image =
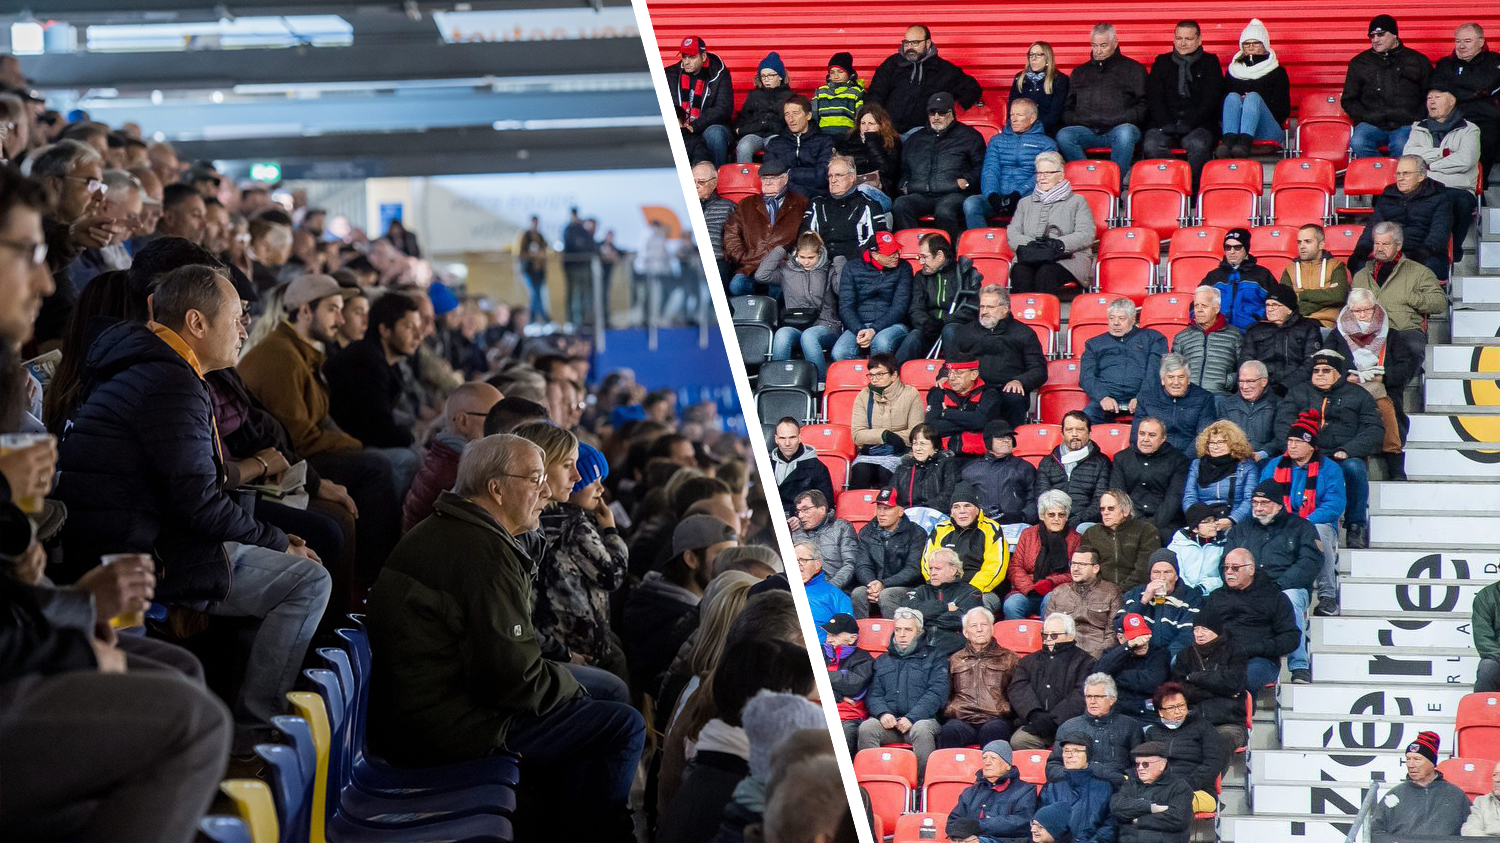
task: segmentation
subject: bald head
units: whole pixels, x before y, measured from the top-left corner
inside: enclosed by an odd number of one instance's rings
[[[1242,548],[1236,548],[1226,555],[1223,562],[1223,575],[1226,586],[1232,589],[1243,589],[1249,587],[1253,582],[1256,570],[1254,557],[1248,549]]]
[[[445,412],[450,430],[468,441],[474,441],[484,436],[484,423],[489,412],[504,396],[496,387],[484,382],[469,382],[461,385],[450,394],[445,403]]]

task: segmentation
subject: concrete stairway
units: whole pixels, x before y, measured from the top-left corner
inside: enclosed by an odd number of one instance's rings
[[[1343,841],[1370,781],[1389,787],[1405,778],[1402,750],[1422,730],[1438,732],[1445,756],[1453,751],[1453,723],[1458,700],[1471,689],[1476,662],[1468,622],[1474,593],[1500,575],[1500,272],[1500,209],[1485,209],[1480,223],[1478,248],[1460,266],[1451,285],[1453,311],[1446,325],[1435,319],[1423,385],[1408,392],[1408,406],[1419,394],[1422,412],[1413,412],[1406,466],[1409,482],[1371,482],[1371,549],[1340,552],[1342,617],[1310,620],[1313,685],[1279,685],[1276,708],[1262,695],[1250,747],[1226,776],[1216,839],[1248,841]]]

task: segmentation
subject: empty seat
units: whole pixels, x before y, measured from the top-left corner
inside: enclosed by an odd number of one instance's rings
[[[937,359],[922,358],[909,361],[901,366],[900,377],[903,382],[925,392],[936,384],[939,374],[945,364],[943,360]]]
[[[1298,226],[1308,223],[1322,223],[1332,215],[1332,197],[1335,191],[1335,178],[1334,165],[1325,159],[1300,157],[1279,161],[1273,172],[1268,218],[1273,224]]]
[[[1049,361],[1047,367],[1047,375],[1046,384],[1052,386],[1074,386],[1080,384],[1080,362],[1078,357],[1068,357]]]
[[[984,257],[1009,259],[1013,257],[1013,252],[1009,246],[1006,228],[989,227],[965,230],[960,236],[956,247],[959,255],[972,257]]]
[[[1003,287],[1008,285],[1008,278],[1010,265],[1010,259],[992,256],[976,256],[970,258],[974,268],[982,278],[982,284],[996,284]]]
[[[1116,296],[1100,293],[1091,293],[1076,297],[1071,303],[1069,312],[1068,321],[1070,327],[1075,327],[1092,324],[1101,325],[1107,324],[1107,309],[1109,304]],[[1072,356],[1078,356],[1076,349]]]
[[[1345,205],[1337,208],[1338,214],[1351,215],[1365,215],[1373,212],[1372,199],[1366,200],[1364,204],[1356,205],[1349,200],[1353,196],[1374,197],[1395,182],[1396,158],[1371,157],[1351,160],[1345,172],[1344,183]]]
[[[1120,172],[1114,161],[1087,159],[1065,163],[1065,176],[1070,182],[1075,193],[1082,195],[1089,203],[1094,219],[1097,235],[1101,235],[1119,214]]]
[[[929,234],[942,234],[946,236],[946,232],[936,228],[909,228],[894,232],[896,241],[900,249],[900,256],[909,260],[916,259],[921,238]]]
[[[1075,410],[1082,410],[1088,403],[1088,397],[1081,387],[1054,387],[1046,384],[1038,391],[1039,416],[1042,423],[1048,425],[1061,425],[1063,416],[1068,412]],[[1078,330],[1097,329],[1100,333],[1104,330],[1103,326],[1081,326]]]
[[[1263,171],[1260,163],[1253,160],[1209,160],[1201,174],[1197,216],[1199,224],[1227,228],[1253,226],[1258,218],[1258,204],[1263,185]]]
[[[947,817],[947,813],[936,813],[922,812],[902,815],[896,822],[892,843],[926,843],[932,841],[943,843],[949,840],[945,830]]]
[[[1298,105],[1298,119],[1303,122],[1320,118],[1344,118],[1345,114],[1341,102],[1341,91],[1336,90],[1310,93],[1302,97]]]
[[[916,754],[912,750],[896,747],[886,746],[860,750],[853,759],[853,769],[857,778],[862,780],[866,775],[886,775],[900,777],[912,787],[916,786],[918,779],[918,762]]]
[[[863,359],[851,359],[831,362],[824,377],[826,390],[841,390],[845,389],[860,390],[867,386],[867,361]]]
[[[798,389],[768,389],[757,391],[754,396],[757,412],[757,418],[764,424],[777,424],[781,419],[790,417],[801,422],[810,422],[816,411],[815,400],[811,392]]]
[[[1021,620],[1004,620],[996,622],[994,626],[994,638],[997,643],[1021,655],[1037,652],[1042,647],[1042,620],[1023,619]]]
[[[1365,226],[1361,225],[1336,225],[1325,228],[1325,249],[1335,256],[1347,260],[1355,249],[1364,230]]]
[[[803,427],[801,431],[802,441],[821,455],[830,455],[843,457],[847,460],[852,460],[856,454],[856,450],[851,431],[848,427],[825,424],[810,424]]]
[[[875,499],[878,491],[867,489],[853,489],[839,494],[835,508],[836,517],[849,522],[857,531],[866,523],[875,517]]]
[[[1191,292],[1211,270],[1217,267],[1223,257],[1223,241],[1227,229],[1216,226],[1198,226],[1179,230],[1170,241],[1167,260],[1165,289],[1174,292]]]
[[[1439,761],[1437,768],[1443,778],[1461,789],[1472,799],[1492,791],[1491,776],[1496,763],[1494,760],[1481,758],[1453,757]]]
[[[1295,132],[1295,146],[1298,158],[1322,160],[1340,170],[1349,163],[1349,149],[1352,136],[1352,124],[1345,118],[1319,118],[1311,121],[1300,121]]]
[[[860,630],[856,646],[873,654],[882,654],[887,650],[893,631],[892,621],[881,618],[866,618],[857,620]]]
[[[816,366],[804,360],[779,360],[762,365],[757,385],[760,389],[775,388],[786,388],[799,389],[812,393],[816,391],[818,378]]]
[[[1050,453],[1062,443],[1062,432],[1059,425],[1051,424],[1025,424],[1015,429],[1016,443],[1013,453],[1024,458],[1035,457],[1039,458]]]
[[[1471,693],[1462,697],[1458,707],[1455,723],[1455,752],[1456,756],[1500,760],[1500,694],[1490,693]]]
[[[892,829],[909,808],[911,793],[911,785],[898,776],[874,774],[860,775],[856,770],[859,784],[869,796],[871,811],[886,829]]]
[[[1040,785],[1046,783],[1045,767],[1049,754],[1048,750],[1026,750],[1013,753],[1014,766],[1018,768],[1018,773],[1021,780],[1031,784]]]
[[[735,202],[752,195],[756,195],[762,192],[759,175],[760,164],[747,163],[745,164],[725,164],[719,168],[717,191],[723,197]]]
[[[1290,225],[1267,225],[1251,229],[1251,251],[1259,264],[1270,272],[1273,278],[1279,278],[1283,269],[1297,257],[1296,239],[1298,227]]]
[[[1186,161],[1174,159],[1149,159],[1137,162],[1131,168],[1130,184],[1127,195],[1127,216],[1131,225],[1153,229],[1162,239],[1170,238],[1177,229],[1184,225],[1189,212],[1189,198],[1191,194],[1191,170]]]
[[[1174,333],[1176,328],[1184,327],[1191,322],[1191,309],[1193,298],[1191,293],[1168,292],[1148,296],[1142,304],[1139,321],[1142,326],[1156,328],[1169,337]]]
[[[1130,445],[1131,433],[1131,424],[1102,424],[1091,426],[1090,439],[1099,446],[1101,452],[1112,459],[1116,454]]]
[[[751,373],[757,372],[762,365],[771,359],[774,331],[769,325],[755,323],[735,323],[734,327],[737,343],[740,349],[743,363]]]
[[[1107,332],[1108,328],[1106,324],[1091,323],[1071,327],[1068,334],[1069,352],[1072,356],[1082,357],[1087,342],[1094,337]]]
[[[1059,299],[1051,294],[1039,293],[1012,294],[1011,301],[1011,311],[1017,320],[1029,325],[1037,332],[1044,353],[1051,353],[1056,350],[1056,335],[1061,326],[1061,305]]]
[[[826,391],[823,396],[823,417],[826,423],[835,425],[848,426],[852,425],[854,405],[859,394],[858,390],[841,389]]]
[[[1095,267],[1095,285],[1098,292],[1115,296],[1124,296],[1139,304],[1155,285],[1157,264],[1160,253],[1160,239],[1155,231],[1148,227],[1132,226],[1107,230],[1100,242],[1099,258]]]

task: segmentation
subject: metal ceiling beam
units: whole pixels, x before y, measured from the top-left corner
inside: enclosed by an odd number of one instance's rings
[[[331,14],[350,16],[387,10],[404,15],[408,4],[401,2],[318,2],[300,3],[293,0],[228,0],[220,4],[207,0],[31,0],[4,3],[6,13],[0,20],[17,17],[20,12],[29,11],[38,17],[69,21],[86,19],[91,23],[100,23],[107,19],[111,23],[140,22],[143,15],[150,15],[153,22],[174,22],[218,20],[223,7],[236,16]],[[463,5],[470,11],[511,10],[595,7],[593,0],[471,0]],[[427,19],[434,12],[453,11],[457,3],[452,1],[416,0],[411,4]],[[599,0],[599,6],[629,6],[630,0]]]

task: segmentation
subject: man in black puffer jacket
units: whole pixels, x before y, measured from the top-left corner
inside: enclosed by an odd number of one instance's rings
[[[1455,95],[1457,108],[1463,117],[1479,127],[1481,134],[1480,162],[1485,173],[1490,173],[1500,151],[1500,103],[1496,102],[1495,92],[1500,89],[1500,54],[1488,48],[1481,28],[1475,23],[1466,23],[1457,28],[1454,38],[1455,50],[1435,62],[1432,82],[1445,84]]]
[[[915,23],[906,30],[900,51],[888,57],[878,66],[864,95],[865,104],[883,104],[898,132],[904,133],[925,123],[924,107],[935,93],[945,92],[965,108],[972,108],[983,95],[977,80],[955,64],[940,57],[928,27]]]
[[[1276,283],[1265,302],[1265,319],[1254,323],[1247,328],[1239,350],[1238,364],[1242,366],[1249,361],[1259,361],[1266,369],[1267,383],[1264,387],[1276,396],[1283,396],[1295,385],[1306,382],[1310,374],[1310,356],[1322,347],[1322,334],[1320,322],[1299,314],[1297,294],[1288,284]],[[1279,452],[1281,440],[1279,434],[1273,437],[1272,452]]]
[[[1063,441],[1054,452],[1043,457],[1038,467],[1037,494],[1053,488],[1069,494],[1072,504],[1067,526],[1076,529],[1080,522],[1098,522],[1100,518],[1100,500],[1108,485],[1112,469],[1111,461],[1090,438],[1091,425],[1082,411],[1069,411],[1063,418]]]
[[[923,216],[933,214],[935,226],[947,232],[951,240],[956,242],[966,225],[962,209],[964,199],[977,192],[985,153],[985,143],[982,135],[972,127],[957,121],[954,111],[954,97],[946,93],[936,93],[927,102],[928,124],[905,140],[902,159],[903,169],[902,195],[893,204],[894,225],[897,230],[919,227]]]
[[[1403,256],[1429,267],[1440,281],[1447,279],[1449,270],[1449,244],[1453,231],[1453,199],[1442,184],[1427,176],[1427,163],[1418,156],[1401,156],[1397,163],[1395,183],[1388,185],[1375,199],[1373,213],[1348,263],[1351,276],[1367,263],[1373,251],[1375,225],[1383,221],[1401,224],[1403,239],[1401,246]]]
[[[1139,62],[1120,53],[1115,27],[1107,22],[1093,26],[1090,41],[1090,60],[1076,67],[1070,75],[1070,88],[1063,118],[1064,127],[1057,132],[1058,148],[1068,161],[1086,158],[1085,148],[1107,144],[1110,148],[1110,158],[1119,168],[1123,180],[1128,182],[1128,175],[1148,112],[1146,68]]]
[[[973,485],[985,514],[1003,524],[1032,523],[1036,522],[1036,469],[1026,460],[1013,454],[1016,443],[1016,433],[1005,420],[994,420],[985,425],[984,436],[989,450],[982,458],[970,462],[961,472],[961,479]]]
[[[923,635],[922,613],[912,609],[898,609],[893,620],[893,637],[886,654],[875,661],[875,672],[865,699],[869,717],[858,729],[858,745],[861,750],[896,742],[908,742],[918,757],[919,774],[925,767],[927,757],[935,749],[939,725],[936,718],[947,699],[949,686],[947,655],[937,652]]]
[[[1247,550],[1237,549],[1226,554],[1223,563],[1225,586],[1210,593],[1199,614],[1221,619],[1224,631],[1247,661],[1246,687],[1254,693],[1280,675],[1280,658],[1297,650],[1301,637],[1292,604],[1273,579],[1256,574],[1255,560]]]
[[[1425,117],[1425,98],[1432,66],[1426,56],[1400,42],[1396,21],[1390,14],[1380,14],[1372,19],[1368,28],[1371,47],[1349,61],[1340,102],[1354,124],[1351,144],[1352,158],[1377,156],[1381,145],[1387,145],[1391,156],[1399,155],[1404,148],[1413,123]]]
[[[1167,432],[1165,423],[1154,417],[1143,417],[1136,425],[1135,444],[1119,452],[1113,458],[1108,487],[1125,491],[1131,499],[1135,517],[1155,525],[1161,534],[1163,547],[1169,544],[1174,531],[1184,526],[1182,498],[1190,461],[1181,451],[1166,442]]]
[[[1043,648],[1020,659],[1013,674],[1007,695],[1020,728],[1012,735],[1011,744],[1018,749],[1040,749],[1051,745],[1061,723],[1085,713],[1083,682],[1092,671],[1095,659],[1076,644],[1076,625],[1070,617],[1054,613],[1043,622]]]
[[[998,390],[1000,416],[1016,428],[1024,423],[1031,404],[1031,395],[1045,383],[1047,378],[1047,361],[1036,332],[1012,316],[1008,291],[999,284],[987,284],[980,288],[978,318],[961,325],[955,333],[953,346],[959,354],[980,359],[980,376]]]
[[[859,529],[853,579],[859,584],[851,592],[853,615],[857,618],[869,617],[872,606],[879,602],[883,617],[890,617],[908,590],[923,583],[920,562],[928,540],[926,532],[908,518],[895,488],[884,488],[877,494],[875,509],[876,517]]]
[[[811,198],[803,223],[803,228],[820,234],[830,257],[843,257],[849,260],[860,260],[863,252],[874,246],[877,232],[889,230],[889,216],[874,200],[855,188],[856,171],[853,160],[845,156],[835,155],[827,163],[828,193]]]
[[[908,311],[908,321],[912,328],[897,353],[898,362],[927,357],[934,344],[941,338],[944,345],[936,357],[951,356],[956,334],[964,326],[974,322],[978,308],[978,294],[984,277],[975,269],[969,257],[957,257],[951,240],[940,234],[927,234],[920,239],[917,255],[921,268],[914,276],[913,292]]]
[[[229,278],[205,266],[187,266],[161,277],[153,293],[154,323],[123,321],[106,328],[90,347],[83,370],[85,389],[70,432],[59,448],[60,479],[55,494],[71,511],[62,533],[66,570],[73,576],[96,565],[102,553],[148,553],[156,557],[161,574],[154,600],[222,616],[261,618],[235,710],[235,753],[244,754],[271,735],[270,718],[282,712],[284,701],[332,590],[330,576],[303,542],[253,518],[223,491],[224,469],[204,373],[234,365],[245,333],[239,319],[242,303]]]
[[[1158,740],[1139,744],[1130,755],[1137,764],[1111,802],[1111,811],[1118,826],[1118,843],[1189,843],[1193,821],[1193,790],[1186,781],[1169,768],[1168,748]]]
[[[1142,723],[1120,711],[1117,702],[1118,691],[1112,677],[1101,670],[1096,662],[1092,672],[1082,682],[1086,711],[1058,725],[1058,738],[1083,734],[1092,739],[1093,748],[1089,757],[1090,772],[1097,778],[1118,789],[1128,771],[1129,752],[1141,741]],[[1062,748],[1060,739],[1047,760],[1046,774],[1049,781],[1059,781],[1068,778],[1062,759]]]

